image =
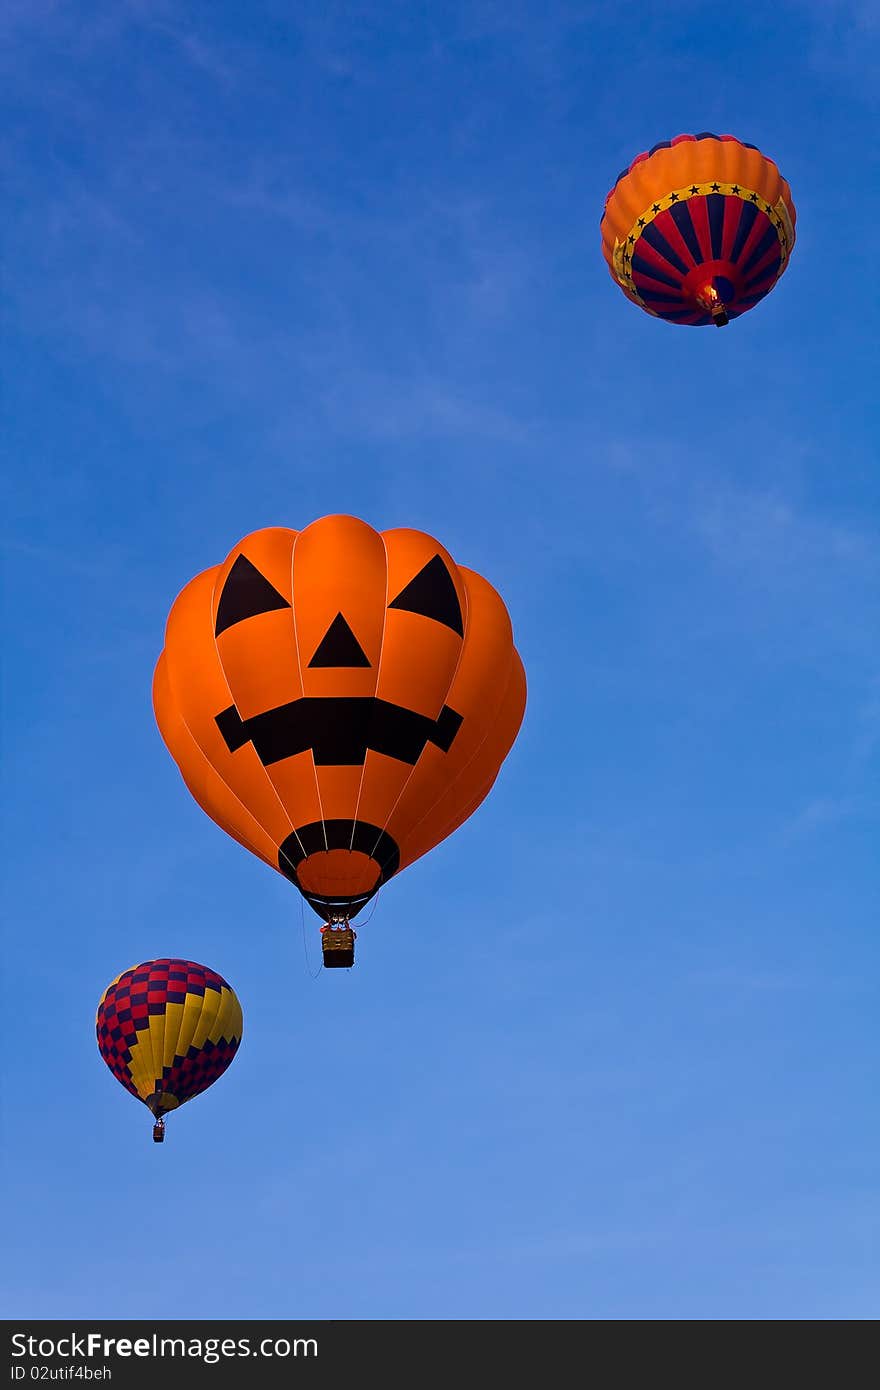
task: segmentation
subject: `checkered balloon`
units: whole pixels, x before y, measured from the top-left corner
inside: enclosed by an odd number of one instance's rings
[[[107,987],[98,1007],[96,1025],[98,1048],[105,1062],[119,1082],[150,1109],[157,1121],[211,1085],[229,1066],[239,1046],[242,1034],[242,1010],[234,991],[220,975],[206,967],[184,959],[163,958],[142,963],[124,972]]]

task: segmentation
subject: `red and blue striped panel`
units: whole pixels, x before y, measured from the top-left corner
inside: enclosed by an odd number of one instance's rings
[[[634,289],[649,310],[668,321],[693,325],[710,324],[713,316],[696,301],[707,285],[713,287],[730,319],[750,309],[771,290],[782,268],[782,250],[777,229],[769,215],[757,206],[757,201],[730,194],[712,192],[686,197],[658,213],[639,234],[626,258]]]

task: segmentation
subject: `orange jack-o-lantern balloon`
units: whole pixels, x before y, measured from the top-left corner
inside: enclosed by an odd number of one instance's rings
[[[450,835],[485,799],[521,725],[526,699],[525,677],[504,603],[486,579],[457,565],[435,538],[411,529],[377,532],[361,520],[343,515],[322,518],[301,532],[271,527],[244,537],[223,563],[200,574],[185,587],[172,607],[154,679],[154,707],[159,729],[193,797],[225,831],[293,882],[320,915],[329,921],[353,917],[384,882]]]

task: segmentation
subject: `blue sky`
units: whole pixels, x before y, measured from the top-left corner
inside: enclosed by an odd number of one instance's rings
[[[869,246],[877,220],[877,8],[840,0],[731,7],[691,3],[337,3],[12,0],[4,9],[5,182],[3,795],[6,923],[3,980],[4,1307],[9,1318],[873,1318],[878,1314],[878,758],[880,705],[875,269]],[[290,886],[232,843],[190,800],[154,726],[149,687],[169,605],[183,584],[256,526],[304,524],[336,511],[427,530],[504,594],[530,682],[526,721],[490,798],[467,825],[383,890],[351,973],[320,972],[317,927]],[[794,191],[799,236],[790,267],[770,297],[726,331],[673,329],[638,311],[614,287],[598,249],[601,204],[619,169],[655,141],[689,130],[731,131],[774,156]],[[94,1047],[94,1009],[107,982],[137,960],[186,955],[224,973],[243,1001],[245,1042],[225,1078],[171,1120],[163,1149],[150,1144],[148,1114],[109,1076]]]

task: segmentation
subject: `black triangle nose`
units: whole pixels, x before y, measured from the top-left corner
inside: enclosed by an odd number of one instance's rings
[[[370,662],[340,611],[333,620],[309,663],[309,668],[370,668]]]

